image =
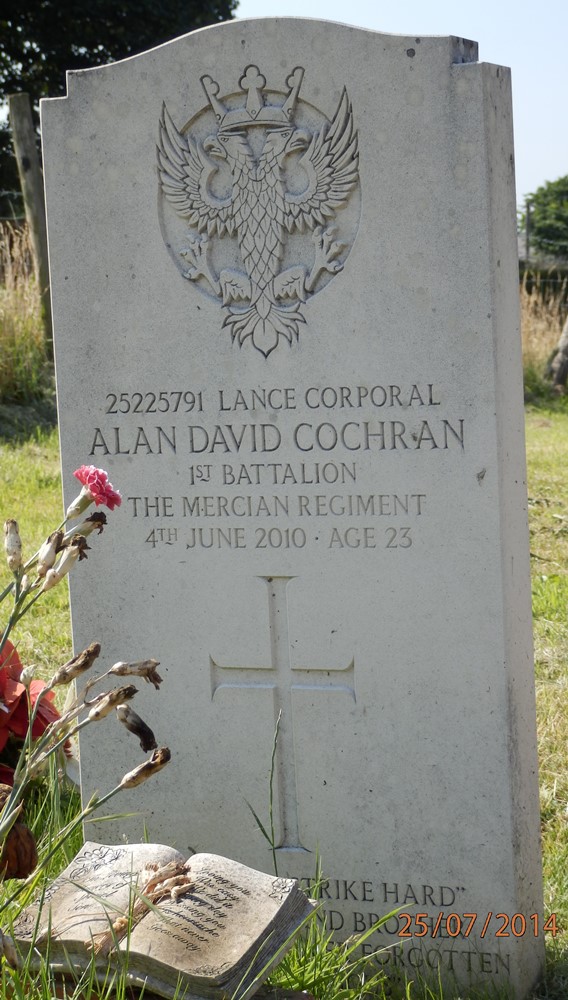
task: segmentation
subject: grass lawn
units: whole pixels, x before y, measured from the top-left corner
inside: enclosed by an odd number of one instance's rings
[[[18,521],[25,559],[31,556],[62,519],[62,497],[57,430],[37,430],[22,444],[0,442],[0,480],[2,484],[1,520],[12,517]],[[47,677],[66,658],[71,646],[68,589],[66,584],[53,589],[45,600],[39,600],[11,638],[17,646],[23,663],[37,663],[41,677]],[[11,581],[12,575],[2,557],[0,569],[0,585],[2,589]]]
[[[529,508],[538,727],[543,851],[545,883],[545,913],[557,912],[561,934],[554,940],[548,938],[549,976],[548,990],[538,995],[560,999],[568,997],[568,639],[568,480],[568,411],[563,401],[554,408],[528,407],[526,419]]]

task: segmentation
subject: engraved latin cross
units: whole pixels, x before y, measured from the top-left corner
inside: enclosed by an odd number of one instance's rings
[[[354,674],[354,659],[345,667],[302,667],[292,663],[288,619],[287,588],[293,577],[282,576],[278,577],[262,577],[268,588],[269,624],[271,644],[271,666],[226,666],[218,664],[210,657],[212,700],[218,690],[224,688],[268,688],[273,690],[276,718],[280,714],[276,768],[280,804],[281,840],[278,849],[305,850],[301,843],[298,823],[297,766],[295,756],[294,724],[292,692],[298,690],[326,690],[345,692],[355,701]],[[341,683],[335,683],[329,678],[332,673],[342,673]]]

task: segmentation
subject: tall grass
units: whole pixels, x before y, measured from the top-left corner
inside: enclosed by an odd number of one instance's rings
[[[529,284],[525,275],[520,289],[522,346],[525,389],[526,400],[533,401],[550,395],[551,389],[546,377],[548,363],[554,352],[560,336],[565,316],[565,287],[552,291],[543,283],[537,280]]]
[[[33,271],[30,238],[27,227],[15,227],[10,224],[3,224],[0,230],[0,402],[26,404],[41,398],[49,381],[49,369],[42,318],[41,302],[37,282]]]

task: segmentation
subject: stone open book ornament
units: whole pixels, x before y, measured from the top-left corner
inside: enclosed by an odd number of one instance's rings
[[[221,1000],[229,995],[236,1000],[246,1000],[258,991],[275,961],[283,957],[317,908],[292,880],[269,876],[222,857],[206,854],[196,855],[187,861],[180,853],[162,845],[110,846],[87,842],[68,866],[34,904],[24,910],[14,927],[14,940],[23,957],[28,955],[32,966],[37,966],[41,955],[45,955],[53,972],[61,976],[73,974],[78,979],[94,957],[96,980],[108,985],[109,968],[123,971],[128,984],[170,999],[183,995],[189,1000]],[[172,890],[153,900],[147,895],[148,867],[185,866],[191,883],[180,892],[180,879]],[[152,904],[141,909],[149,897]],[[125,919],[126,931],[118,926]]]

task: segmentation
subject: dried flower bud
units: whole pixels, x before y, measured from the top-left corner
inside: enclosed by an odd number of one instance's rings
[[[156,669],[159,664],[159,660],[151,659],[130,663],[121,661],[113,665],[109,670],[109,674],[120,676],[126,676],[126,675],[143,677],[147,682],[152,684],[158,690],[162,680]]]
[[[21,579],[20,588],[21,593],[24,593],[30,589],[30,579],[28,574],[24,574]]]
[[[63,538],[63,532],[58,530],[51,533],[40,548],[38,555],[37,572],[39,577],[44,578],[49,569],[54,566],[58,552],[61,550]]]
[[[31,831],[24,823],[16,822],[9,832],[4,842],[0,858],[0,879],[18,878],[23,879],[32,873],[37,864],[38,857],[35,839]]]
[[[13,939],[0,930],[0,957],[4,957],[8,965],[15,969],[20,967],[20,963]]]
[[[137,786],[162,769],[171,760],[171,754],[169,748],[164,747],[155,750],[150,758],[126,774],[120,783],[120,788],[132,788]]]
[[[30,665],[23,669],[20,675],[20,682],[24,687],[28,688],[30,685],[34,677],[36,669],[36,665]]]
[[[86,537],[95,531],[100,535],[107,523],[107,519],[104,512],[95,512],[88,517],[75,529]]]
[[[99,642],[94,642],[58,669],[49,682],[50,687],[67,684],[80,675],[90,669],[94,662],[100,654],[101,646]]]
[[[19,533],[19,529],[17,521],[13,519],[7,519],[4,524],[4,530],[5,536],[4,545],[9,569],[15,573],[20,567],[22,562],[22,545]]]
[[[61,577],[57,573],[54,569],[50,569],[47,573],[43,584],[41,590],[42,593],[47,591],[60,582]]]
[[[13,787],[0,782],[0,810],[2,810],[8,800],[10,796],[13,792]],[[23,803],[21,807],[23,809]]]
[[[86,552],[89,548],[83,535],[75,534],[72,538],[70,543],[64,550],[60,560],[56,567],[48,570],[41,591],[44,592],[50,589],[54,586],[72,569],[76,562],[87,558]]]
[[[86,553],[90,550],[85,538],[82,534],[76,533],[78,534],[73,535],[71,540],[70,547],[76,547],[79,552],[79,561],[85,560],[88,558]]]
[[[79,525],[75,526],[66,533],[63,539],[63,546],[68,545],[74,534],[78,533],[86,537],[90,535],[94,532],[101,534],[107,523],[106,515],[102,512],[96,512],[83,520]]]
[[[105,694],[101,694],[97,699],[94,705],[89,712],[88,717],[91,721],[98,721],[106,716],[119,704],[125,701],[132,699],[137,692],[137,688],[132,685],[128,685],[120,688],[115,689]]]
[[[157,749],[157,744],[153,732],[141,718],[128,704],[119,704],[116,708],[117,717],[125,726],[128,731],[139,737],[141,749],[145,752]]]

